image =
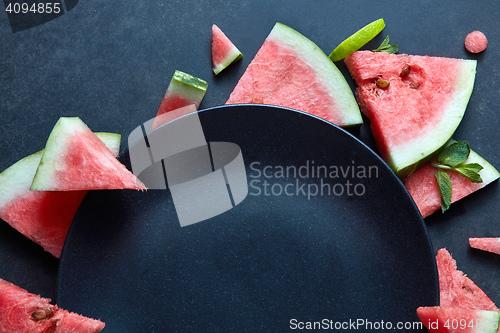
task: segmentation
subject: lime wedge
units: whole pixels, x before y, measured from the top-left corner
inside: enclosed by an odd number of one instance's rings
[[[362,28],[345,40],[338,46],[333,50],[329,56],[330,59],[335,62],[340,60],[355,52],[382,31],[385,26],[385,21],[381,18],[367,25]]]

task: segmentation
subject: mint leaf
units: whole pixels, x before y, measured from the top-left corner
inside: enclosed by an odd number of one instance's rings
[[[435,175],[437,181],[441,196],[441,206],[443,214],[447,209],[448,210],[451,204],[452,194],[452,186],[450,177],[447,172],[437,167]]]
[[[476,163],[469,163],[471,164],[466,164],[455,167],[454,169],[464,177],[468,178],[471,182],[476,183],[482,183],[483,181],[479,173],[483,168],[480,164]]]
[[[399,50],[399,46],[395,44],[390,44],[389,41],[389,35],[387,35],[383,42],[381,44],[377,49],[371,50],[374,52],[378,52],[397,53]]]
[[[439,163],[454,168],[459,165],[465,162],[468,158],[470,153],[470,149],[468,141],[457,141],[448,146],[438,155],[438,159]]]

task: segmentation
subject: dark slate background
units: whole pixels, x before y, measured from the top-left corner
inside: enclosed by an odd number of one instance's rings
[[[81,2],[65,0],[66,13],[53,19],[36,18],[46,23],[36,25],[29,21],[23,30],[13,24],[6,12],[0,14],[0,171],[20,159],[43,148],[53,126],[60,116],[79,116],[92,130],[122,133],[122,152],[126,147],[126,137],[137,126],[155,115],[174,70],[178,69],[207,80],[210,86],[200,108],[223,105],[239,78],[276,22],[287,24],[311,39],[327,54],[345,38],[366,24],[381,17],[385,19],[386,30],[364,48],[375,48],[388,33],[393,43],[399,44],[401,53],[478,59],[476,83],[466,114],[453,138],[470,141],[471,148],[500,169],[498,115],[500,76],[499,62],[500,48],[500,2],[457,0],[399,2],[395,1],[306,1],[302,0],[286,1],[249,0],[119,1],[89,0]],[[452,206],[446,214],[437,213],[426,220],[435,250],[446,246],[458,262],[458,266],[486,292],[496,304],[500,306],[500,257],[469,249],[468,237],[500,236],[498,213],[500,190],[497,182]],[[35,293],[54,298],[58,261],[5,224],[0,222],[0,277],[15,283]],[[215,77],[211,69],[211,26],[215,22],[245,55],[242,60]],[[489,39],[488,50],[478,55],[469,54],[463,47],[464,37],[473,30],[481,30]],[[374,146],[366,123],[355,134],[369,145]],[[337,64],[353,88],[353,83],[342,62]]]

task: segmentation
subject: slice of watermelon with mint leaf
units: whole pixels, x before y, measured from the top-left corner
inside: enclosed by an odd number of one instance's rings
[[[466,163],[471,152],[469,144],[467,141],[460,141],[449,144],[438,156],[436,162],[432,162],[431,165],[436,168],[435,174],[441,196],[441,205],[443,214],[450,207],[452,199],[452,186],[451,179],[447,171],[448,170],[452,170],[458,172],[463,177],[467,178],[473,183],[482,183],[483,181],[479,173],[484,168],[478,163]]]
[[[54,127],[48,139],[42,156],[31,186],[31,190],[38,191],[68,191],[110,189],[125,189],[146,190],[144,184],[121,163],[116,158],[110,150],[87,126],[79,117],[61,117]]]
[[[468,142],[464,141],[460,141],[450,140],[444,150],[432,161],[428,163],[412,174],[402,180],[409,193],[412,197],[423,217],[429,216],[440,209],[444,212],[449,209],[451,204],[486,186],[499,178],[500,174],[489,162],[470,149]]]

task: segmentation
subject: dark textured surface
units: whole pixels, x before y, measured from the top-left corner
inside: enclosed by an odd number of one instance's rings
[[[500,50],[500,4],[492,1],[418,1],[401,3],[393,1],[205,1],[105,1],[65,2],[74,6],[67,14],[31,29],[13,33],[5,11],[0,16],[0,171],[43,147],[52,127],[60,116],[79,116],[95,131],[108,131],[123,134],[123,151],[126,147],[126,137],[138,125],[155,115],[174,70],[179,69],[207,80],[209,87],[201,108],[223,104],[246,67],[275,23],[279,21],[292,27],[311,39],[327,54],[345,38],[365,24],[382,17],[387,21],[385,31],[365,48],[375,48],[388,33],[403,53],[478,59],[478,68],[475,87],[465,116],[454,137],[471,142],[471,147],[496,167],[500,167],[498,117],[500,70],[498,65]],[[498,206],[500,191],[495,183],[456,204],[444,215],[437,213],[426,220],[435,250],[446,246],[465,272],[489,295],[496,304],[500,304],[500,257],[470,250],[467,243],[467,237],[499,236]],[[0,223],[0,276],[45,297],[55,297],[55,281],[58,262],[5,224]],[[210,44],[212,23],[217,24],[244,54],[244,59],[215,77],[211,70]],[[466,34],[474,30],[482,30],[490,41],[486,51],[477,55],[468,54],[462,45]],[[367,124],[354,133],[367,144],[373,145]],[[337,63],[353,88],[353,83],[342,63]]]
[[[169,331],[285,332],[289,330],[291,318],[303,321],[365,319],[371,322],[418,322],[414,309],[422,304],[438,305],[438,288],[433,253],[423,221],[401,183],[380,159],[351,136],[326,122],[294,111],[258,106],[239,106],[210,109],[199,113],[207,141],[233,142],[241,147],[250,184],[247,198],[233,209],[209,220],[181,228],[169,191],[151,190],[147,193],[132,191],[102,191],[89,194],[74,221],[61,257],[58,290],[58,302],[60,306],[101,319],[107,323],[107,332],[161,332],[166,322]],[[334,167],[356,168],[356,174],[319,179],[317,166],[326,166],[331,173]],[[298,174],[291,172],[286,178],[278,171],[289,166],[297,168]],[[360,169],[373,170],[365,175],[357,173]],[[392,209],[392,205],[407,209]]]

